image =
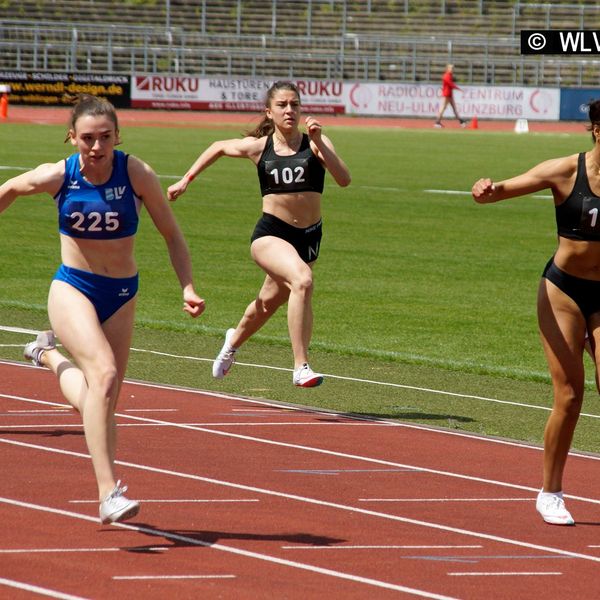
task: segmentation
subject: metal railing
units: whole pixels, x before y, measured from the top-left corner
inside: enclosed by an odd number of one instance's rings
[[[517,35],[498,36],[450,35],[442,32],[436,35],[396,35],[348,32],[343,24],[341,33],[330,36],[261,34],[257,35],[209,33],[206,26],[207,0],[202,0],[199,29],[194,31],[174,25],[169,21],[151,26],[98,23],[94,24],[0,19],[0,70],[65,70],[71,72],[102,73],[167,72],[179,74],[312,78],[368,80],[392,80],[410,82],[437,81],[446,62],[456,63],[457,76],[462,84],[510,84],[580,86],[596,86],[600,78],[598,61],[573,57],[537,56],[521,57]],[[547,15],[543,27],[551,26],[560,15],[569,14],[600,19],[600,5],[543,4],[516,2],[513,7],[512,33],[533,14]],[[306,7],[306,31],[311,32],[311,16],[319,5],[329,4],[333,10],[348,6],[346,0],[303,0]],[[284,0],[269,0],[272,32],[277,30]],[[239,32],[243,29],[241,19],[247,3],[235,0],[236,12],[232,17]],[[493,3],[473,1],[480,11],[488,11]],[[367,0],[360,5],[363,11],[372,8]],[[439,4],[441,14],[448,9],[443,0]],[[403,4],[407,12],[414,7],[408,0]],[[300,0],[285,0],[292,4],[300,4]]]

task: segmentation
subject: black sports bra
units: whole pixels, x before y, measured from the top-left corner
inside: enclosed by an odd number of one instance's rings
[[[258,174],[262,195],[293,193],[306,191],[323,192],[324,185],[325,169],[310,147],[310,142],[307,134],[303,134],[301,144],[296,154],[289,156],[280,156],[275,153],[273,145],[273,135],[268,136],[265,147],[257,166]]]
[[[558,235],[569,239],[589,241],[600,241],[600,198],[591,191],[587,175],[585,160],[585,153],[579,153],[576,180],[572,191],[565,201],[555,207],[555,211]]]

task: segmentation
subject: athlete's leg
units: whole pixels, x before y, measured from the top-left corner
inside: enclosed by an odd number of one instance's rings
[[[588,319],[587,328],[588,335],[586,336],[585,348],[589,353],[593,360],[595,365],[595,381],[597,390],[600,394],[600,311],[599,313],[595,313]]]
[[[543,488],[545,492],[557,492],[562,490],[562,479],[565,465],[582,405],[584,389],[584,371],[583,358],[586,321],[574,301],[547,279],[542,278],[538,293],[538,319],[541,336],[553,384],[554,394],[553,409],[547,421],[544,434],[544,467]]]
[[[135,307],[135,298],[124,305],[105,324],[110,340],[100,324],[93,305],[83,294],[65,282],[53,281],[50,290],[48,306],[50,320],[54,331],[65,348],[73,358],[73,362],[67,361],[56,350],[45,352],[43,356],[44,361],[59,377],[61,389],[68,401],[82,413],[85,435],[97,480],[100,500],[112,491],[116,484],[113,467],[114,455],[114,412],[127,358],[124,346],[129,346]]]
[[[266,293],[267,307],[267,315],[274,305],[280,306],[285,296],[285,289],[288,289],[288,328],[294,356],[295,369],[308,361],[308,347],[311,339],[313,319],[312,310],[313,276],[311,266],[302,260],[293,246],[284,240],[271,236],[266,236],[257,239],[252,243],[251,250],[255,262],[266,272],[270,279],[265,280],[263,287]],[[264,306],[261,300],[258,309]]]
[[[126,371],[129,358],[137,297],[134,297],[125,304],[108,319],[102,324],[102,328],[112,350],[114,356],[117,369],[117,389],[114,404],[109,415],[109,456],[112,463],[114,463],[116,452],[116,445],[117,433],[115,419],[115,413],[123,381]]]
[[[231,347],[238,348],[263,326],[279,307],[285,303],[289,299],[290,290],[286,285],[276,282],[268,273],[256,298],[247,307],[230,340]]]

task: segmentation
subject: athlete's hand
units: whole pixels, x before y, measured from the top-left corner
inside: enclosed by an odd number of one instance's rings
[[[169,201],[174,201],[186,191],[189,181],[185,176],[184,178],[172,185],[168,187],[167,192],[167,197]]]
[[[475,182],[472,188],[472,195],[476,202],[484,203],[491,200],[496,188],[492,180],[488,178],[482,178]]]
[[[320,141],[322,128],[321,123],[311,116],[307,116],[305,120],[306,130],[307,128],[307,133],[311,141],[317,143]]]
[[[205,308],[205,301],[199,296],[196,293],[193,289],[184,289],[184,298],[183,311],[188,313],[191,317],[195,318],[199,316],[204,312]]]

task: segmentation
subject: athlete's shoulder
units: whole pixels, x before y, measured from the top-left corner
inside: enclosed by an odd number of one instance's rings
[[[577,170],[579,154],[573,154],[571,155],[549,159],[548,159],[538,164],[534,169],[539,172],[542,172],[555,177],[569,177]]]
[[[30,173],[31,177],[40,183],[46,183],[58,181],[64,178],[66,170],[66,159],[53,163],[43,163],[34,168]]]

